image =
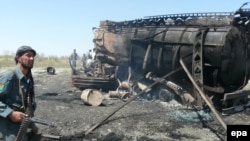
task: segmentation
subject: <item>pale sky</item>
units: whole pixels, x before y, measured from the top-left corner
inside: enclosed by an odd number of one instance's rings
[[[149,16],[182,13],[207,12],[233,12],[239,8],[244,3],[249,1],[241,0],[0,0],[0,55],[6,53],[10,54],[15,53],[17,48],[22,45],[28,45],[34,48],[39,54],[58,56],[68,56],[75,48],[79,55],[94,47],[93,40],[93,34],[92,27],[98,27],[101,20],[105,20],[120,21],[140,19]]]

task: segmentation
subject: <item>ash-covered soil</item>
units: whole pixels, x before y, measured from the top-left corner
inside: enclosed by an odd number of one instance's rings
[[[103,94],[105,98],[100,106],[91,106],[84,104],[80,97],[81,95],[81,91],[71,86],[71,70],[56,68],[56,72],[55,75],[48,75],[44,69],[33,69],[33,74],[35,82],[35,87],[37,107],[35,115],[36,117],[53,123],[56,127],[47,126],[39,124],[40,132],[44,135],[43,140],[57,140],[56,137],[60,136],[60,140],[65,141],[167,141],[176,141],[180,140],[189,141],[215,141],[226,140],[226,132],[222,126],[215,117],[212,112],[208,111],[192,109],[181,105],[177,102],[173,100],[169,102],[165,102],[158,100],[148,100],[140,98],[135,99],[106,120],[99,126],[92,130],[85,136],[86,131],[90,131],[91,127],[101,121],[116,109],[125,103],[119,99],[110,99],[104,92]],[[250,115],[245,111],[228,116],[221,116],[226,124],[238,124],[249,125],[250,121]],[[51,135],[55,136],[53,139]]]

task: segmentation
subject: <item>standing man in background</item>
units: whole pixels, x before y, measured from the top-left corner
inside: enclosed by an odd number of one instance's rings
[[[82,58],[82,62],[83,70],[87,69],[86,68],[86,65],[87,57],[85,53],[84,52]]]
[[[90,49],[87,55],[87,59],[92,59],[92,50]]]
[[[70,60],[71,64],[75,69],[76,67],[76,61],[77,61],[79,57],[77,53],[76,54],[76,49],[74,49],[72,55],[71,53]]]
[[[31,71],[32,67],[33,69],[34,59],[36,55],[36,51],[29,46],[20,46],[17,51],[15,58],[16,66],[12,69],[7,70],[0,74],[0,131],[3,137],[3,141],[10,141],[21,140],[23,141],[36,140],[32,139],[28,139],[27,128],[31,129],[32,134],[38,134],[38,129],[35,124],[35,123],[28,120],[23,119],[28,119],[34,116],[34,112],[36,108],[36,104],[34,98],[35,98],[34,93],[34,85]],[[21,124],[24,125],[24,122],[26,126],[21,127]],[[27,127],[23,129],[22,127]]]

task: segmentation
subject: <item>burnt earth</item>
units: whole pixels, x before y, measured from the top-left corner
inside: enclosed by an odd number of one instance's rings
[[[57,68],[55,75],[47,74],[43,69],[34,69],[33,74],[35,82],[35,87],[37,107],[35,115],[36,117],[47,121],[56,125],[56,127],[47,126],[39,124],[37,124],[43,136],[49,135],[60,136],[60,140],[65,141],[131,141],[172,141],[181,140],[200,141],[204,140],[209,141],[215,141],[226,140],[226,132],[224,129],[215,117],[211,111],[198,111],[181,105],[175,101],[165,102],[158,100],[147,100],[138,98],[128,104],[109,118],[99,126],[85,136],[85,133],[93,126],[111,113],[115,109],[125,103],[119,99],[111,99],[107,97],[105,93],[102,94],[106,97],[100,106],[91,106],[84,104],[80,97],[82,91],[71,86],[71,70]],[[249,116],[246,111],[227,116],[222,116],[226,124],[249,124]],[[43,137],[42,140],[59,140],[47,137]]]

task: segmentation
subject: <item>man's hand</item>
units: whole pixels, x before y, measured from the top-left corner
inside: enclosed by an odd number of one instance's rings
[[[21,112],[17,111],[15,111],[11,112],[8,116],[11,120],[11,121],[16,122],[19,123],[17,122],[22,122],[22,120],[25,116],[25,114]]]

